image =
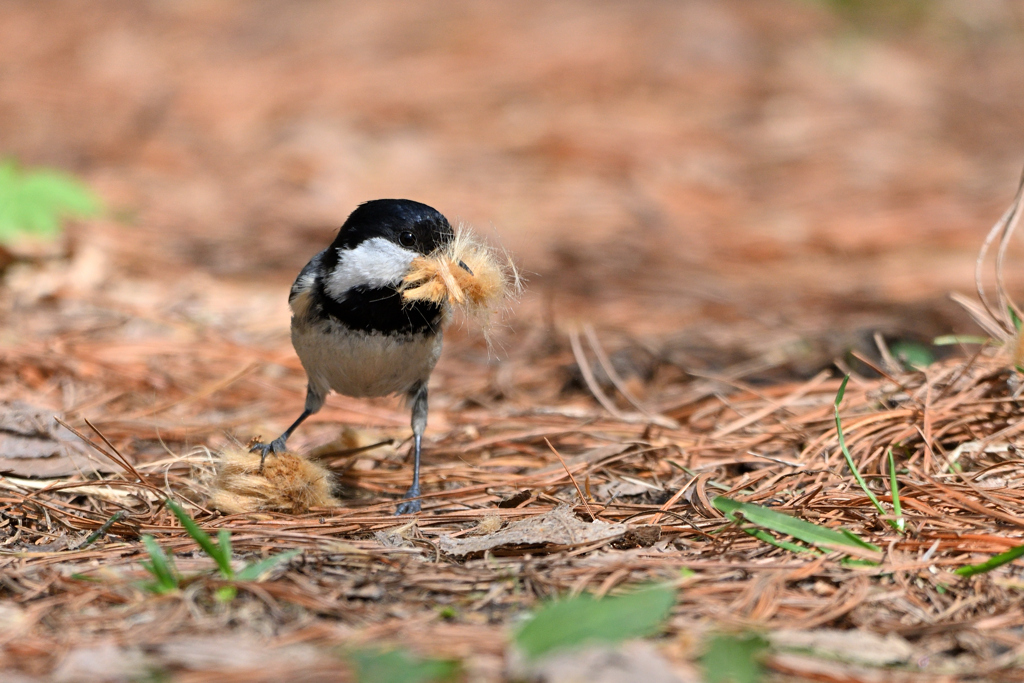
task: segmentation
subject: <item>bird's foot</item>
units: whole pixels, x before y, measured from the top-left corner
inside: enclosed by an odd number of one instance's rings
[[[415,498],[417,500],[406,500],[398,505],[396,515],[414,514],[421,511],[421,501],[418,499],[421,494],[419,486],[413,486],[402,498],[409,499]]]
[[[260,453],[260,462],[259,473],[262,474],[267,456],[272,453],[281,453],[285,451],[286,438],[280,437],[267,444],[256,442],[251,445],[250,450],[251,453]]]

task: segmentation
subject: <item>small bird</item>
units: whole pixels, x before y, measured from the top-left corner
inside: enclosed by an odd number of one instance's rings
[[[354,398],[406,394],[412,409],[414,468],[412,484],[398,508],[397,515],[419,512],[421,447],[428,414],[428,380],[441,352],[444,326],[450,314],[450,305],[433,301],[403,301],[400,286],[414,259],[444,248],[454,239],[454,230],[444,215],[428,205],[405,199],[379,199],[362,204],[352,212],[329,247],[314,256],[300,272],[289,293],[292,343],[309,378],[304,412],[277,438],[269,443],[255,443],[251,450],[261,454],[261,468],[268,454],[284,452],[287,439],[306,418],[320,410],[331,390]],[[458,265],[470,271],[461,261]]]

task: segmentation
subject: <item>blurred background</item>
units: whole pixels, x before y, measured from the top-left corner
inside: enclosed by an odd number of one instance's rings
[[[84,179],[110,207],[104,219],[73,224],[55,252],[65,274],[49,282],[8,273],[8,283],[30,303],[58,291],[136,302],[221,298],[217,314],[280,330],[287,326],[283,289],[360,201],[382,197],[415,198],[473,226],[512,252],[530,280],[522,315],[583,317],[600,325],[655,335],[684,331],[827,329],[866,316],[929,335],[969,326],[945,294],[973,289],[973,260],[984,234],[1010,202],[1024,159],[1024,0],[636,0],[632,2],[438,0],[413,2],[46,0],[0,4],[0,153],[26,165],[58,167]],[[253,319],[252,301],[277,301]]]

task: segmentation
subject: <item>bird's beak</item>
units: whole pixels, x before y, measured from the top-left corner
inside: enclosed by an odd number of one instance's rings
[[[473,271],[461,260],[459,260],[457,264],[471,275],[474,275]]]

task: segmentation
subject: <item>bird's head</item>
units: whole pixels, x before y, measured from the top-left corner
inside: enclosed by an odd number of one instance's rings
[[[411,264],[416,257],[429,255],[449,245],[455,233],[445,216],[432,207],[415,201],[403,199],[381,199],[367,202],[361,205],[348,217],[325,256],[324,264],[327,271],[326,292],[340,301],[354,287],[380,288],[399,285],[408,272]]]

